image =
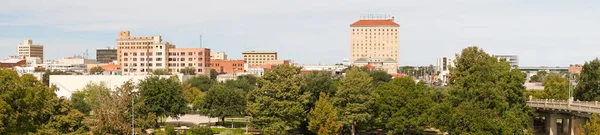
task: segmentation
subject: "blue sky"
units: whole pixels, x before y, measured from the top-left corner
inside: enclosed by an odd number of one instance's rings
[[[290,59],[302,64],[337,63],[349,57],[349,25],[365,14],[387,14],[395,16],[396,22],[400,24],[400,65],[424,65],[435,64],[438,56],[452,56],[463,48],[475,45],[492,54],[519,54],[521,66],[563,66],[588,61],[600,56],[598,44],[600,40],[600,1],[522,0],[458,0],[454,1],[442,0],[307,0],[298,1],[266,0],[239,1],[227,0],[212,1],[200,0],[176,0],[172,1],[158,0],[95,0],[91,1],[73,0],[14,0],[0,3],[0,58],[16,54],[17,46],[25,39],[33,39],[35,43],[44,44],[46,59],[56,59],[84,53],[87,48],[91,57],[95,57],[95,49],[114,45],[118,32],[122,30],[130,30],[133,35],[162,35],[164,41],[169,41],[180,47],[199,47],[199,34],[203,35],[203,46],[215,51],[224,51],[233,59],[240,59],[242,50],[279,51],[279,58]]]

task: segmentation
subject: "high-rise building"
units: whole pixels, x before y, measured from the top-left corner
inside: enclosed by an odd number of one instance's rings
[[[169,42],[163,43],[161,37],[162,36],[131,36],[129,31],[121,31],[117,40],[117,58],[118,64],[122,65],[123,74],[147,74],[153,70],[158,69],[164,69],[175,74],[185,67],[190,67],[195,69],[197,74],[209,75],[210,67],[210,49],[206,48],[177,48]]]
[[[96,50],[96,58],[97,62],[102,63],[110,63],[116,60],[117,60],[117,49],[112,47],[108,47],[106,48],[100,48]]]
[[[211,60],[227,60],[227,54],[226,56],[225,52],[214,52],[216,53],[212,53],[210,54]]]
[[[43,49],[43,45],[34,45],[32,40],[30,39],[26,39],[23,44],[19,44],[18,47],[18,56],[21,57],[38,57],[43,61],[44,56]]]
[[[266,61],[275,60],[277,60],[277,52],[263,52],[249,51],[245,51],[247,52],[243,52],[242,55],[244,59],[249,66],[257,65],[261,65],[265,64]]]
[[[386,71],[391,74],[397,74],[399,53],[399,34],[398,30],[400,25],[394,22],[394,17],[389,18],[377,18],[361,19],[350,25],[350,42],[351,57],[350,61],[352,65],[361,66],[370,65]]]
[[[519,67],[518,56],[516,55],[492,55],[495,57],[500,61],[500,60],[504,60],[508,62],[509,62],[510,66],[514,68],[518,68]]]

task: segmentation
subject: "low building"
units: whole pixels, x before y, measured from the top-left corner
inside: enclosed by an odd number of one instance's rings
[[[241,73],[245,72],[244,67],[245,61],[243,60],[211,60],[210,67],[210,68],[215,70],[220,74],[226,74]]]
[[[504,60],[508,62],[509,63],[511,67],[516,68],[520,67],[519,66],[519,62],[518,57],[517,55],[492,55],[495,57],[500,61],[500,60]]]
[[[278,60],[277,56],[277,52],[265,52],[249,51],[245,51],[247,52],[243,52],[242,55],[243,58],[246,62],[248,64],[251,66],[257,65],[261,65],[265,64],[265,61],[274,60]]]
[[[21,67],[25,67],[27,64],[25,59],[5,59],[7,60],[0,61],[0,68],[12,68],[17,66]]]
[[[98,64],[95,59],[87,59],[80,56],[76,56],[74,57],[70,57],[64,58],[57,60],[50,60],[38,65],[34,65],[34,67],[39,67],[43,68],[47,70],[55,70],[69,72],[75,72],[86,73],[87,71],[87,65],[90,64]]]
[[[580,64],[572,64],[568,67],[568,71],[572,74],[580,74],[582,70],[582,65]]]
[[[301,65],[297,65],[302,68],[301,71],[302,72],[310,72],[315,71],[322,72],[324,71],[333,73],[331,74],[333,75],[341,75],[343,70],[347,68],[348,67],[347,65],[339,64],[330,64],[324,65],[318,64],[314,65],[308,64],[303,64]]]
[[[396,60],[389,58],[358,58],[354,63],[355,66],[361,67],[369,65],[374,67],[375,69],[380,70],[386,71],[389,74],[397,74],[398,72],[398,64]]]
[[[228,60],[227,58],[227,54],[226,56],[225,52],[213,52],[215,53],[211,53],[210,56],[211,60]]]
[[[252,74],[250,73],[237,73],[233,74],[224,74],[218,75],[216,79],[218,81],[216,82],[221,82],[221,83],[225,82],[229,80],[236,80],[238,76]]]
[[[35,67],[21,67],[17,66],[13,68],[18,74],[20,76],[27,74],[30,74],[37,78],[35,79],[42,80],[43,74],[45,72],[35,72]]]
[[[265,70],[266,71],[264,67],[250,67],[252,68],[248,68],[247,71],[248,73],[256,75],[257,77],[261,77],[265,74]]]
[[[97,67],[101,67],[104,71],[103,75],[122,75],[122,74],[121,70],[122,66],[114,64],[115,63],[104,63],[100,64],[88,64],[87,67],[87,72],[89,73],[92,68]]]

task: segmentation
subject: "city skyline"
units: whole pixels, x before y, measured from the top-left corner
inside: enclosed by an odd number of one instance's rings
[[[491,54],[502,54],[519,55],[520,66],[567,66],[571,64],[582,64],[600,55],[593,47],[599,40],[595,38],[600,27],[595,25],[600,19],[595,14],[600,13],[595,3],[565,3],[561,1],[528,2],[518,1],[469,1],[455,2],[441,1],[429,2],[407,1],[384,1],[378,2],[362,1],[328,1],[313,3],[304,1],[286,2],[272,1],[250,2],[242,1],[232,5],[232,1],[206,2],[157,2],[129,1],[125,2],[108,0],[91,2],[71,1],[54,2],[42,1],[8,1],[0,6],[0,50],[1,58],[17,54],[17,45],[26,39],[33,39],[35,43],[44,45],[46,59],[56,59],[76,54],[81,55],[88,49],[90,59],[95,57],[95,49],[114,45],[116,34],[123,30],[129,30],[136,35],[161,35],[164,40],[183,48],[200,47],[199,37],[202,33],[203,46],[217,52],[223,51],[232,59],[241,59],[241,53],[245,51],[276,51],[281,59],[290,59],[297,63],[306,64],[327,64],[340,63],[345,58],[350,58],[350,49],[349,26],[364,14],[387,14],[395,17],[400,27],[399,31],[400,35],[399,62],[401,66],[435,64],[438,57],[445,56],[452,56],[463,48],[474,45],[482,48]],[[141,2],[147,3],[149,6],[133,6]],[[151,10],[145,7],[157,8]]]

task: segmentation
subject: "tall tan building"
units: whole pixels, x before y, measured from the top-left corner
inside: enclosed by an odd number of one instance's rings
[[[182,68],[191,67],[195,69],[197,74],[209,75],[210,69],[210,49],[206,48],[177,48],[169,42],[163,43],[161,37],[162,36],[131,36],[129,31],[121,31],[117,40],[117,60],[119,65],[123,66],[122,70],[123,74],[127,74],[142,75],[147,74],[153,70],[158,69],[165,69],[172,73],[178,73]]]
[[[31,39],[27,39],[25,40],[24,40],[23,44],[19,44],[18,47],[18,56],[22,58],[23,57],[38,57],[43,61],[44,56],[43,49],[43,45],[34,45]]]
[[[391,74],[397,73],[398,66],[399,36],[399,24],[395,23],[393,17],[389,18],[369,19],[361,19],[350,25],[350,40],[351,59],[350,61],[352,65],[361,66],[370,65],[386,71]]]
[[[277,52],[263,52],[249,51],[245,51],[247,52],[243,52],[242,55],[247,64],[251,66],[256,65],[261,65],[265,64],[266,61],[275,60],[277,60]]]

